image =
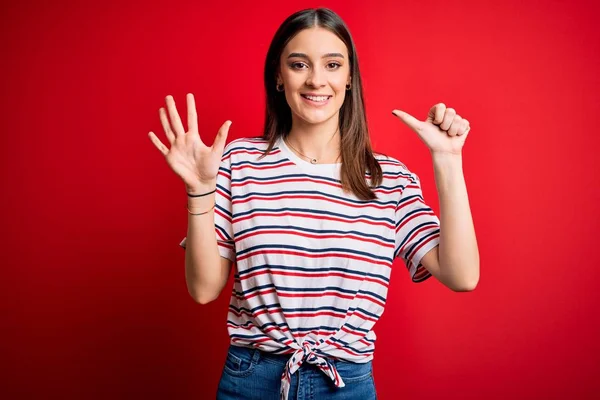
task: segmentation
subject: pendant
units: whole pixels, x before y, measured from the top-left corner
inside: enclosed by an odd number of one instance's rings
[[[310,162],[312,163],[310,164],[317,164],[317,160],[313,158]]]

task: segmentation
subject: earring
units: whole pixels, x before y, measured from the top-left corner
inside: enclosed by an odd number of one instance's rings
[[[346,90],[350,90],[351,88],[351,84],[347,84],[346,86]]]
[[[279,92],[283,92],[284,91],[284,87],[283,84],[277,84],[276,86],[276,90]]]

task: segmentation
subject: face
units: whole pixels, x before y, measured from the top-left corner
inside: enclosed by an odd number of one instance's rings
[[[283,84],[287,102],[291,109],[294,120],[299,118],[310,124],[319,124],[338,116],[346,94],[346,85],[350,83],[350,63],[346,46],[335,34],[324,28],[316,27],[303,30],[290,40],[284,49],[280,61],[280,67],[277,79],[277,84]]]

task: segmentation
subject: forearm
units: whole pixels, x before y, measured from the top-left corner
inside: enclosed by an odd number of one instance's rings
[[[188,208],[193,213],[204,213],[207,209],[211,211],[201,215],[193,215],[188,213],[188,229],[186,239],[185,272],[186,283],[190,295],[198,302],[205,303],[210,301],[218,296],[227,281],[228,271],[221,271],[222,265],[215,234],[214,209],[210,210],[215,203],[215,193],[206,196],[195,198],[188,197]],[[215,183],[194,189],[198,193],[205,193],[215,189]]]
[[[471,290],[476,286],[479,279],[479,256],[476,238],[462,166],[462,155],[433,154],[434,172],[440,207],[440,228],[439,261],[441,273],[445,281],[451,283],[453,287]]]

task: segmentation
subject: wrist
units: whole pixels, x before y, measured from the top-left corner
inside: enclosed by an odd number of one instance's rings
[[[187,207],[188,213],[192,216],[204,215],[209,213],[214,210],[214,209],[216,205],[217,204],[213,203],[212,206],[205,211],[200,211],[193,208],[188,205]]]
[[[431,157],[432,155],[432,161],[435,167],[436,166],[444,167],[449,166],[462,166],[462,153],[436,152],[432,152]]]
[[[212,191],[215,190],[216,186],[216,179],[214,179],[214,180],[206,182],[199,182],[195,184],[191,185],[186,185],[186,190],[187,194],[192,195],[197,195],[207,193]]]
[[[209,195],[201,197],[195,198],[188,197],[187,205],[188,211],[195,212],[204,211],[215,205],[216,202],[214,193]]]

